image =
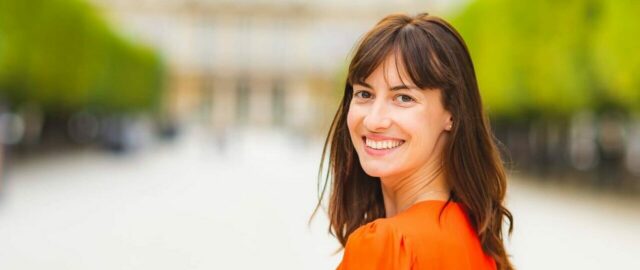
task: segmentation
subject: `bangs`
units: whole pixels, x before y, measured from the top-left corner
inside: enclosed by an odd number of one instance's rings
[[[422,89],[448,89],[454,85],[456,81],[449,66],[450,60],[439,58],[447,55],[446,50],[434,37],[429,31],[442,31],[439,27],[427,22],[414,22],[396,25],[385,25],[381,23],[368,33],[362,40],[351,62],[347,79],[350,85],[361,84],[382,64],[385,70],[384,62],[387,57],[393,55],[400,80],[408,77],[412,82],[402,82],[406,85],[412,84]]]

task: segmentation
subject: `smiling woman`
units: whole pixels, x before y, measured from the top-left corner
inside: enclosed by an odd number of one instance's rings
[[[329,175],[332,179],[329,213],[331,223],[330,230],[346,249],[339,269],[513,269],[503,244],[502,226],[505,216],[509,223],[509,234],[513,227],[513,216],[503,205],[506,189],[506,176],[483,109],[472,62],[464,41],[452,26],[440,18],[426,14],[414,16],[390,15],[383,19],[362,38],[350,63],[343,99],[331,126],[323,153],[329,150]]]

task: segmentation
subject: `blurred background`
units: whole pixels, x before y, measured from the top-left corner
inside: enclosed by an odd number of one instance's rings
[[[335,269],[341,257],[338,242],[327,233],[328,220],[323,211],[307,224],[318,197],[318,171],[323,141],[342,93],[350,52],[360,37],[387,13],[398,12],[428,12],[446,18],[461,32],[471,50],[484,102],[510,174],[507,204],[515,216],[515,233],[505,241],[517,269],[639,269],[640,221],[640,53],[639,1],[623,0],[512,1],[502,0],[367,1],[243,0],[0,0],[0,269]]]

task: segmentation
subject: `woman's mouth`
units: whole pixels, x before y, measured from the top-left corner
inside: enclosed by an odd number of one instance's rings
[[[365,151],[369,154],[375,156],[380,156],[385,155],[391,152],[406,142],[404,140],[394,139],[387,139],[377,140],[370,138],[366,136],[362,136],[365,146]]]

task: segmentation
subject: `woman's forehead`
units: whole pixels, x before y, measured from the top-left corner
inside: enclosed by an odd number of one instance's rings
[[[401,56],[399,53],[389,53],[384,59],[374,70],[374,71],[365,78],[364,82],[370,85],[375,84],[384,84],[388,86],[399,86],[397,85],[415,86],[415,83],[411,79],[406,69]]]

